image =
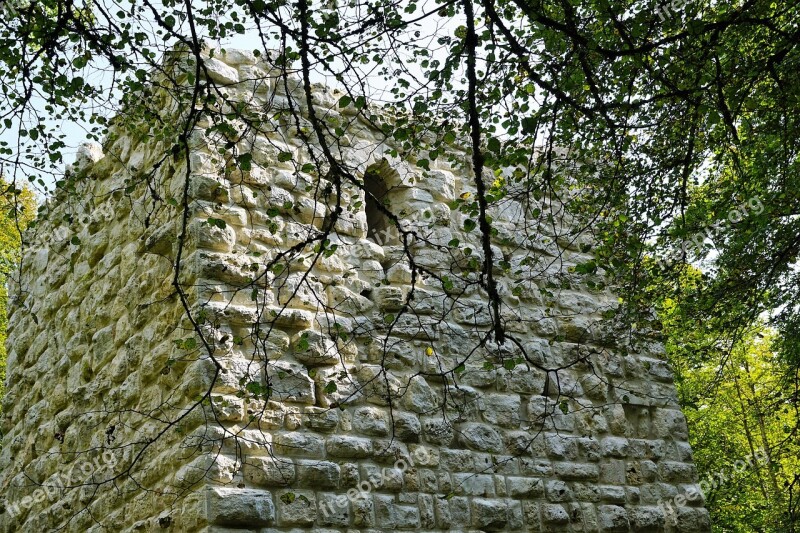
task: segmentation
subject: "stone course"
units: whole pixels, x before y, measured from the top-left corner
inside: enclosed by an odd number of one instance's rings
[[[91,149],[72,171],[81,178],[77,200],[55,199],[24,257],[21,280],[13,287],[8,342],[8,392],[3,404],[0,488],[2,531],[133,531],[228,532],[531,531],[709,531],[708,514],[699,500],[672,510],[660,504],[697,484],[685,420],[679,409],[662,347],[655,340],[634,351],[609,335],[602,316],[618,304],[610,290],[588,286],[569,269],[593,257],[580,246],[588,238],[553,232],[571,223],[554,200],[532,210],[512,196],[492,204],[496,261],[505,259],[511,267],[496,266],[507,328],[520,343],[499,346],[484,338],[491,321],[486,296],[469,264],[482,258],[476,230],[468,233],[457,200],[476,194],[466,152],[453,145],[450,156],[424,166],[352,107],[338,108],[340,93],[314,85],[315,111],[341,130],[330,145],[360,180],[376,175],[387,192],[383,199],[418,236],[406,253],[384,217],[370,207],[363,188],[345,180],[340,194],[342,209],[322,254],[313,242],[280,268],[265,269],[280,253],[323,231],[334,210],[329,181],[319,175],[288,111],[289,96],[307,117],[299,80],[284,85],[272,66],[247,51],[230,51],[205,59],[207,74],[229,98],[263,112],[263,133],[246,133],[232,149],[211,127],[209,116],[190,134],[190,161],[160,160],[165,141],[111,134],[100,153]],[[177,281],[173,267],[182,233],[182,209],[152,199],[181,199],[187,175],[190,211]],[[163,117],[175,116],[168,100],[157,92],[153,100]],[[253,154],[246,171],[231,163],[231,154]],[[61,483],[64,472],[89,462],[84,472]],[[185,57],[176,52],[168,65],[180,73]],[[254,397],[258,386],[269,390],[269,399]],[[198,330],[186,317],[191,308]]]

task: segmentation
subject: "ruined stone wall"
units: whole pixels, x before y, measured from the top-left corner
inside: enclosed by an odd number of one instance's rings
[[[26,252],[8,329],[8,394],[4,402],[0,484],[4,498],[3,531],[237,531],[707,531],[709,519],[698,498],[672,509],[659,504],[697,486],[686,430],[662,347],[655,341],[634,349],[612,335],[604,320],[618,303],[597,275],[580,277],[571,267],[591,260],[588,237],[571,233],[571,218],[556,199],[509,194],[492,202],[493,248],[508,340],[501,346],[491,341],[488,296],[480,285],[481,248],[474,215],[459,208],[474,199],[475,187],[465,151],[452,145],[446,157],[424,162],[378,127],[374,111],[338,106],[342,95],[314,86],[315,110],[329,129],[331,148],[356,180],[328,178],[319,147],[310,149],[300,140],[312,133],[298,78],[282,79],[270,65],[243,51],[207,58],[208,75],[231,101],[245,101],[259,131],[242,124],[234,144],[209,116],[190,133],[190,157],[170,157],[169,138],[112,134],[101,153],[73,170],[79,194],[55,200]],[[157,99],[164,117],[177,116],[168,98]],[[402,219],[402,235],[384,210]]]

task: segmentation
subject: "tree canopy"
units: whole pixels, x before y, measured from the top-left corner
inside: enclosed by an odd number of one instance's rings
[[[300,77],[305,89],[296,98],[311,100],[310,84],[321,80],[342,90],[339,106],[353,108],[400,145],[399,156],[412,157],[421,168],[447,155],[447,146],[468,139],[472,176],[484,176],[484,169],[512,169],[488,186],[477,178],[477,194],[458,207],[471,216],[482,243],[481,283],[491,299],[492,339],[504,342],[503,299],[493,281],[492,267],[510,259],[492,255],[493,229],[486,206],[503,198],[534,199],[557,197],[594,237],[594,259],[574,268],[575,275],[607,274],[622,299],[616,318],[647,334],[665,327],[678,370],[716,368],[745,389],[725,389],[725,394],[753,394],[754,373],[765,372],[781,392],[780,404],[794,412],[784,438],[797,438],[798,374],[800,367],[800,277],[796,266],[800,247],[799,162],[800,4],[794,1],[728,0],[660,3],[648,0],[450,0],[438,2],[370,0],[282,1],[251,0],[92,2],[48,1],[6,3],[0,27],[1,138],[0,159],[15,190],[24,182],[72,193],[75,184],[60,173],[71,142],[60,128],[65,121],[82,124],[89,139],[101,140],[111,124],[164,142],[168,154],[188,154],[187,132],[226,97],[209,75],[202,51],[215,43],[247,42],[289,80],[289,72]],[[184,123],[156,123],[148,101],[154,80],[163,80],[162,56],[177,46],[194,56],[187,91],[170,87]],[[338,129],[312,113],[299,136],[323,148],[319,163],[333,179],[349,179],[347,164],[325,145]],[[230,117],[217,113],[219,132],[235,119],[259,126],[234,105]],[[774,354],[752,339],[755,331],[765,327]],[[785,516],[797,516],[797,499],[783,501]],[[767,482],[764,497],[782,489]],[[245,169],[250,163],[244,155],[235,164]]]

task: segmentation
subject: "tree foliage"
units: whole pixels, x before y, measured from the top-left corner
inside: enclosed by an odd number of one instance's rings
[[[18,189],[6,182],[0,174],[0,188],[2,192],[0,196],[0,396],[2,398],[5,384],[6,351],[5,344],[8,320],[7,313],[8,293],[7,282],[19,266],[21,243],[21,233],[35,216],[36,212],[36,203],[32,192],[28,188]]]
[[[712,515],[712,521],[717,531],[793,531],[797,524],[798,458],[798,442],[797,370],[780,355],[775,331],[758,322],[743,332],[735,344],[713,323],[697,323],[674,298],[660,302],[666,336],[666,347],[675,375],[681,404],[691,428],[691,442],[702,481],[706,483],[706,503]],[[698,269],[688,269],[681,281],[684,289],[695,287],[702,277]],[[752,466],[743,468],[741,462],[754,455],[762,457]]]

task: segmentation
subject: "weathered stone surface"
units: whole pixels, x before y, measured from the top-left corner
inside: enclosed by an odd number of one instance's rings
[[[274,519],[275,512],[271,492],[247,489],[233,489],[218,487],[213,487],[207,492],[208,502],[208,517],[210,523],[218,525],[238,526],[251,525],[262,526],[271,524]]]
[[[278,523],[282,526],[295,526],[310,525],[316,521],[316,497],[314,492],[309,490],[304,490],[288,489],[276,493],[277,498],[278,518]]]
[[[381,409],[374,407],[363,407],[356,409],[353,413],[353,428],[357,431],[366,435],[383,436],[388,435],[388,429],[389,417],[387,412]]]
[[[607,505],[602,505],[597,508],[598,514],[599,526],[602,531],[615,532],[624,532],[629,530],[629,525],[627,513],[625,508],[619,506]]]
[[[663,347],[654,342],[638,354],[600,337],[601,311],[617,305],[614,293],[586,287],[577,275],[566,289],[550,287],[561,271],[552,258],[571,265],[591,259],[549,226],[526,220],[526,206],[511,196],[488,206],[498,233],[492,240],[492,253],[512,264],[507,271],[494,264],[504,324],[520,344],[486,341],[492,319],[486,293],[470,272],[484,252],[475,232],[464,232],[466,215],[448,205],[456,199],[474,197],[475,187],[468,171],[455,162],[469,159],[456,142],[425,170],[392,154],[407,152],[382,132],[372,131],[353,105],[339,109],[342,94],[313,85],[314,106],[331,131],[344,130],[331,145],[359,180],[372,175],[386,187],[387,204],[418,237],[406,254],[392,225],[368,208],[363,187],[318,172],[296,129],[312,131],[300,79],[280,80],[271,55],[204,50],[207,75],[233,103],[251,98],[252,110],[266,117],[256,129],[232,122],[244,135],[234,146],[211,130],[206,116],[189,136],[189,159],[175,158],[159,142],[127,135],[115,125],[104,150],[81,148],[73,172],[81,172],[82,202],[50,201],[23,259],[20,278],[12,283],[8,341],[8,392],[3,402],[0,531],[51,531],[71,518],[67,531],[257,531],[264,533],[418,530],[425,531],[710,531],[708,514],[699,500],[677,505],[681,495],[698,481]],[[147,448],[132,473],[138,486],[124,480],[58,492],[52,486],[73,468],[104,482],[121,472],[140,449]],[[183,222],[180,201],[186,188],[190,204],[179,279],[193,322],[175,293],[173,265]],[[567,231],[573,220],[553,198],[535,207]],[[343,209],[322,250],[319,237],[337,204]],[[72,450],[104,450],[106,457],[73,457]],[[164,124],[178,120],[172,110],[152,109]],[[153,443],[170,419],[180,421]],[[181,503],[163,495],[185,490]],[[177,209],[153,198],[179,199]],[[285,120],[291,97],[294,119]],[[167,55],[179,66],[181,54]]]
[[[421,524],[419,510],[416,506],[401,505],[395,501],[394,497],[380,495],[375,497],[375,510],[377,525],[384,530],[400,529],[419,528]]]
[[[489,425],[474,423],[470,423],[463,426],[460,430],[460,439],[465,445],[474,450],[499,453],[503,450],[503,443],[501,435]]]
[[[253,457],[247,459],[243,466],[243,472],[246,480],[256,485],[271,486],[291,486],[295,481],[295,464],[290,460],[278,460],[271,458]]]
[[[335,436],[329,438],[326,445],[327,451],[330,456],[340,458],[365,458],[372,455],[373,445],[372,441],[368,439],[348,436]]]

